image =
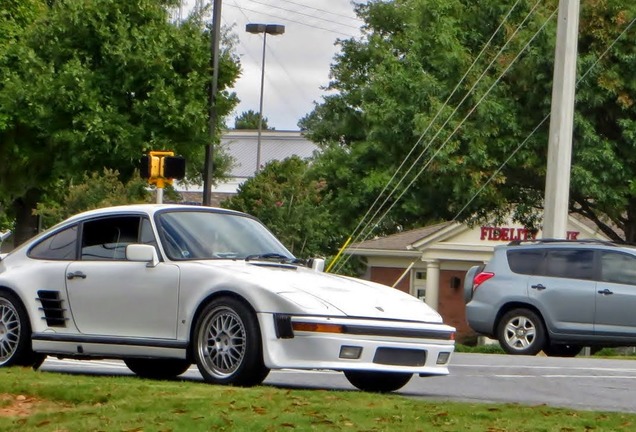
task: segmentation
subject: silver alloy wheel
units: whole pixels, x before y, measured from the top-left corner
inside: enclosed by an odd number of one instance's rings
[[[504,334],[506,343],[512,348],[520,350],[525,349],[532,345],[536,337],[536,328],[533,321],[524,316],[516,316],[508,321],[505,327]]]
[[[231,308],[224,306],[220,306],[211,310],[203,322],[199,336],[198,345],[199,356],[203,361],[204,366],[210,374],[218,378],[225,378],[235,373],[242,363],[246,352],[246,330],[243,322],[237,313]]]
[[[17,349],[19,341],[21,329],[18,312],[10,302],[4,299],[0,298],[0,366],[6,362],[13,356]]]

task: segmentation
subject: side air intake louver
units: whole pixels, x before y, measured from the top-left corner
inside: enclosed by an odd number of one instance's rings
[[[58,291],[38,290],[38,299],[42,305],[39,309],[43,311],[44,316],[42,318],[46,320],[48,326],[53,327],[66,327],[66,322],[67,318],[65,316],[66,308],[63,307],[64,300],[60,298]]]

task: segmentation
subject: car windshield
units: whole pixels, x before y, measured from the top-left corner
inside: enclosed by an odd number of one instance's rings
[[[159,233],[164,250],[169,258],[173,260],[230,259],[244,259],[248,257],[261,256],[265,257],[272,256],[283,257],[293,261],[293,255],[258,221],[246,215],[200,210],[180,211],[162,212],[157,217]]]

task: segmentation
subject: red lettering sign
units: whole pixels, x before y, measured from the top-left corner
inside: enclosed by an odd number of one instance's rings
[[[520,240],[520,241],[536,239],[537,232],[526,228],[504,227],[498,227],[482,226],[480,229],[480,240],[485,241],[511,241]],[[573,231],[568,231],[566,234],[566,239],[571,240],[577,240],[581,232]]]

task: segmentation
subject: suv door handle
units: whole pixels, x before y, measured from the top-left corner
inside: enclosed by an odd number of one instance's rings
[[[611,295],[614,293],[607,288],[603,290],[599,290],[598,293],[604,295]]]
[[[546,287],[541,284],[536,284],[538,285],[531,285],[531,288],[535,289],[540,291],[546,289]]]
[[[85,279],[87,275],[80,271],[75,271],[77,272],[70,272],[66,274],[67,279],[71,280],[77,277],[78,278]]]

